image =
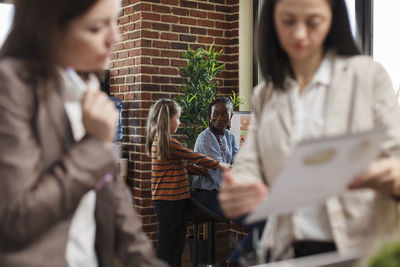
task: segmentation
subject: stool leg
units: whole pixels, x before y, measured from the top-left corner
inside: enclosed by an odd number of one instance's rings
[[[208,264],[210,265],[214,265],[215,263],[215,223],[214,221],[210,221],[209,220],[207,229],[208,241]]]
[[[194,224],[193,240],[192,245],[192,251],[191,255],[192,267],[196,267],[198,266],[197,261],[197,250],[198,252],[197,245],[198,228],[198,224]]]

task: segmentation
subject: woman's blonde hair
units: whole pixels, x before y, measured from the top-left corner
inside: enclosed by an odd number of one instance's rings
[[[180,108],[178,104],[173,100],[169,99],[159,99],[151,106],[147,122],[147,130],[146,147],[146,151],[147,155],[151,157],[152,148],[152,144],[156,135],[158,138],[158,158],[163,160],[168,158],[170,154],[169,143],[171,139],[170,128],[170,120],[173,116],[177,114]]]

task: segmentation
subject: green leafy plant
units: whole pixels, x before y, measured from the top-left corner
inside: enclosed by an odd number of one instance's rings
[[[233,90],[232,92],[232,96],[229,97],[233,105],[234,112],[235,111],[239,111],[239,109],[240,105],[244,103],[244,97],[239,97],[238,93],[237,95]]]
[[[186,66],[180,69],[182,77],[186,78],[185,85],[182,89],[183,94],[176,97],[178,103],[182,109],[181,121],[184,125],[180,128],[179,133],[187,136],[186,144],[189,148],[193,148],[196,139],[199,133],[208,127],[208,107],[212,101],[216,98],[216,89],[219,83],[220,82],[214,78],[221,72],[225,65],[217,61],[218,56],[222,53],[222,50],[216,52],[212,46],[207,50],[201,48],[194,50],[190,46],[188,50],[182,53],[180,57],[188,60]]]
[[[186,137],[185,143],[188,147],[193,149],[196,139],[200,132],[208,127],[208,108],[210,104],[216,97],[216,89],[220,82],[215,78],[223,69],[226,66],[222,63],[219,63],[217,59],[221,54],[223,50],[215,51],[212,46],[207,50],[201,48],[194,50],[190,47],[187,51],[183,52],[180,56],[188,61],[185,67],[179,68],[182,77],[186,78],[185,84],[181,89],[183,94],[176,97],[178,103],[182,109],[181,121],[183,124],[178,133]],[[243,103],[244,98],[232,91],[232,96],[230,96],[235,111],[239,110],[239,106]]]
[[[384,245],[376,254],[371,257],[368,263],[368,267],[396,267],[400,266],[400,241],[394,241],[394,242]]]

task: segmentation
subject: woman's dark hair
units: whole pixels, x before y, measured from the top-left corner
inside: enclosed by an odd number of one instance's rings
[[[262,74],[266,82],[272,82],[275,89],[284,90],[284,82],[286,75],[293,75],[288,56],[281,46],[278,39],[275,27],[274,18],[274,12],[276,5],[280,0],[265,0],[260,16],[257,32],[257,43],[256,48]],[[349,56],[359,54],[359,50],[356,45],[352,35],[346,5],[344,0],[323,0],[328,2],[332,11],[332,23],[326,39],[324,45],[325,50],[330,49],[334,50],[339,55]]]
[[[28,70],[32,75],[36,82],[57,77],[56,73],[57,63],[57,51],[58,39],[63,33],[70,21],[82,15],[90,9],[99,0],[43,0],[39,1],[33,0],[16,0],[15,3],[13,23],[9,34],[4,43],[0,52],[0,58],[14,58],[19,59],[27,63]]]
[[[212,101],[209,106],[208,111],[208,117],[211,118],[212,107],[217,104],[220,103],[224,103],[228,109],[228,110],[232,115],[233,111],[233,105],[230,99],[226,97],[218,97]]]

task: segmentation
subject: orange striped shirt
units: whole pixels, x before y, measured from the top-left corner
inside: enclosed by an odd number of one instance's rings
[[[188,173],[200,175],[208,175],[208,172],[206,168],[213,169],[217,169],[219,165],[218,161],[195,152],[183,146],[180,142],[175,139],[171,139],[170,144],[170,157],[164,160],[157,159],[158,145],[157,137],[152,144],[152,180],[151,184],[152,190],[152,200],[167,200],[172,201],[190,198],[190,191],[188,179]],[[188,161],[194,164],[200,165],[201,166],[191,165],[186,165],[184,161]]]

